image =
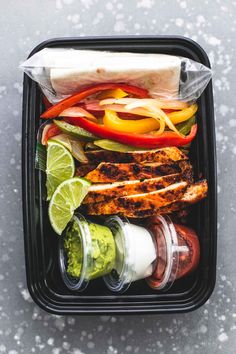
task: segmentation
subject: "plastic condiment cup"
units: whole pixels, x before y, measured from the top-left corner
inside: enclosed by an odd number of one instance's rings
[[[115,243],[111,232],[107,227],[92,223],[85,219],[84,215],[78,214],[73,217],[73,218],[61,237],[59,244],[59,265],[62,278],[66,286],[71,290],[81,291],[85,289],[91,279],[94,279],[102,276],[109,272],[113,269],[115,260]],[[71,247],[68,251],[68,246],[66,246],[66,242],[68,242],[68,237],[73,237],[73,240],[77,242],[73,248],[73,261],[76,265],[75,270],[69,270],[71,253]],[[99,232],[93,232],[97,228]]]
[[[156,266],[151,276],[146,279],[151,288],[158,290],[168,290],[176,279],[180,278],[188,274],[195,269],[198,264],[200,255],[200,248],[197,236],[193,230],[185,226],[174,224],[168,216],[163,217],[161,216],[156,216],[149,220],[147,227],[152,233],[156,241],[157,257]]]
[[[156,255],[156,249],[154,240],[152,235],[148,230],[143,227],[129,223],[128,219],[122,219],[117,216],[113,216],[108,218],[105,225],[111,229],[115,240],[116,248],[116,259],[115,266],[112,272],[108,274],[103,278],[108,288],[112,291],[121,293],[127,290],[131,283],[138,280],[143,279],[151,275],[155,267]]]

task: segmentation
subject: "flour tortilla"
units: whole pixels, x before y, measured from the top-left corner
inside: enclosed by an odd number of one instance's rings
[[[58,96],[65,96],[73,94],[81,88],[85,86],[98,83],[113,82],[123,82],[139,86],[148,90],[152,97],[160,97],[177,98],[179,90],[180,75],[181,67],[181,59],[175,56],[160,54],[128,53],[122,53],[98,51],[63,49],[57,49],[57,53],[53,47],[53,62],[50,67],[50,79],[52,87]]]

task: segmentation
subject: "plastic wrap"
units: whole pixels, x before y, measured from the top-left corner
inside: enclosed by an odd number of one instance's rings
[[[212,72],[208,67],[187,58],[162,54],[130,53],[70,49],[66,48],[45,48],[32,56],[20,66],[24,71],[28,75],[39,84],[43,92],[48,99],[53,104],[76,92],[86,86],[98,83],[110,82],[119,83],[126,83],[138,86],[147,89],[151,97],[155,98],[173,100],[177,99],[189,102],[197,100],[206,87],[212,76]]]

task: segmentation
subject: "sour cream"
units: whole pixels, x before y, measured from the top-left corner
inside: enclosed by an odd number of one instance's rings
[[[156,251],[154,243],[151,235],[149,231],[143,227],[128,223],[124,223],[124,227],[127,240],[129,244],[130,252],[132,253],[131,257],[128,257],[127,261],[130,262],[129,269],[132,274],[132,281],[139,280],[151,275],[153,271],[153,263],[156,258]]]
[[[152,234],[145,228],[137,225],[131,224],[127,221],[123,221],[118,217],[115,216],[108,219],[107,226],[110,227],[114,237],[116,246],[116,258],[114,271],[105,277],[105,281],[108,287],[113,291],[124,292],[132,282],[148,277],[152,274],[155,266],[156,256],[156,249]]]

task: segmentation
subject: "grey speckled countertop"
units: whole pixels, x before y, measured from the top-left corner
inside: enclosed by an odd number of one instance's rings
[[[0,199],[1,211],[0,236],[1,240],[0,259],[0,353],[16,354],[21,353],[72,353],[76,354],[103,353],[107,354],[126,353],[207,353],[211,352],[232,354],[236,352],[236,306],[235,299],[236,271],[235,253],[236,243],[236,191],[235,187],[236,173],[236,127],[235,106],[236,76],[234,68],[236,17],[236,2],[231,0],[224,1],[164,0],[129,0],[63,0],[19,1],[1,1],[0,21],[1,25],[0,42],[1,49],[0,74],[1,137],[0,162]],[[218,240],[218,268],[217,284],[213,295],[205,306],[192,313],[172,316],[88,317],[60,317],[47,314],[32,302],[27,290],[25,275],[23,242],[21,195],[21,120],[22,74],[18,68],[19,63],[24,60],[33,47],[49,37],[96,35],[126,35],[128,34],[179,34],[191,37],[202,45],[209,55],[213,67],[218,161],[218,195],[219,199]]]

